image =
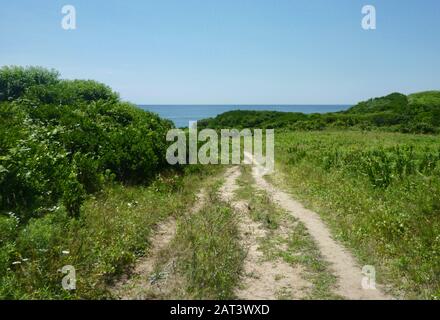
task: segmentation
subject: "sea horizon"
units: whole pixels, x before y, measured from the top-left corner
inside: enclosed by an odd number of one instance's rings
[[[353,104],[157,104],[153,105],[145,104],[138,104],[137,106],[142,109],[156,113],[163,118],[173,121],[176,127],[187,127],[190,120],[191,121],[197,121],[208,118],[214,117],[222,113],[235,110],[260,111],[296,112],[300,112],[306,114],[335,112],[347,110]]]

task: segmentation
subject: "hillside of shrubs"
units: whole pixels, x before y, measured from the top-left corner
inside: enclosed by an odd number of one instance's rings
[[[72,216],[78,215],[80,206],[86,194],[98,191],[106,179],[113,179],[128,183],[145,183],[165,166],[166,145],[164,138],[172,124],[153,114],[143,111],[128,103],[121,102],[116,94],[108,86],[89,80],[61,80],[56,71],[37,68],[5,67],[0,70],[0,210],[14,212],[18,218],[25,220],[42,214],[60,201],[64,204]]]
[[[57,71],[36,67],[1,67],[0,72],[0,297],[59,297],[51,286],[61,287],[61,278],[56,269],[64,266],[56,263],[62,256],[62,248],[73,244],[77,239],[97,243],[97,247],[93,246],[79,250],[76,258],[86,262],[90,254],[90,266],[105,263],[111,271],[115,264],[127,260],[129,229],[123,227],[126,233],[117,250],[112,245],[111,238],[105,243],[101,243],[106,226],[90,229],[95,222],[82,217],[84,204],[100,194],[106,185],[146,186],[167,167],[166,158],[166,132],[173,126],[171,122],[120,100],[117,94],[104,84],[89,80],[62,80]],[[139,242],[143,241],[134,230],[132,234]],[[98,250],[99,254],[91,252],[85,254],[87,250]],[[105,257],[106,248],[110,250],[109,257]],[[84,215],[91,215],[96,208]],[[146,191],[150,198],[154,196]],[[83,230],[86,234],[80,235]]]
[[[265,111],[251,111],[237,110],[224,113],[214,118],[206,119],[199,122],[199,127],[222,128],[230,127],[241,128],[283,128],[293,130],[309,131],[331,129],[380,130],[385,131],[409,133],[435,134],[440,132],[440,91],[429,91],[413,94],[408,96],[398,93],[393,93],[387,96],[361,102],[345,111],[321,114],[308,114],[289,112]]]

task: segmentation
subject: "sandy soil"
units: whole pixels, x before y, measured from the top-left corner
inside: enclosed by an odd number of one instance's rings
[[[176,257],[170,253],[168,249],[176,234],[176,220],[173,216],[158,224],[151,240],[151,247],[147,255],[139,259],[130,275],[126,275],[117,282],[110,290],[117,298],[124,300],[141,300],[168,297],[175,288],[179,287],[182,281],[175,272]],[[203,206],[207,197],[202,189],[197,196],[197,201],[189,214],[197,213]],[[159,265],[163,266],[159,270],[155,270]]]
[[[361,300],[366,299],[376,300],[393,299],[384,293],[376,283],[376,289],[364,289],[361,284],[364,277],[362,271],[349,251],[332,238],[330,231],[321,219],[318,214],[303,207],[302,204],[295,200],[288,194],[276,188],[263,178],[264,170],[261,169],[259,165],[254,162],[252,173],[258,187],[266,191],[278,205],[298,219],[304,224],[308,231],[315,241],[323,256],[331,265],[332,270],[338,279],[338,287],[336,293],[347,299]],[[245,157],[251,157],[247,153]]]
[[[273,261],[268,261],[264,259],[263,253],[259,248],[259,239],[266,237],[266,232],[261,224],[252,220],[249,216],[249,207],[247,203],[243,201],[234,201],[234,194],[237,188],[236,180],[240,174],[240,167],[233,167],[226,172],[226,177],[225,182],[219,192],[222,200],[230,204],[236,211],[239,218],[239,227],[241,235],[243,247],[248,251],[244,263],[244,272],[241,280],[241,284],[237,289],[235,293],[238,299],[249,300],[257,299],[264,300],[275,300],[281,297],[293,299],[300,299],[303,297],[305,288],[311,285],[301,277],[302,271],[300,267],[293,267],[280,259]]]

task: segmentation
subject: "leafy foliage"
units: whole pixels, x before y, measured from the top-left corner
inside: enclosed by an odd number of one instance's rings
[[[237,128],[282,128],[305,131],[321,130],[334,128],[341,129],[351,128],[361,130],[370,130],[377,129],[389,131],[398,131],[406,133],[421,133],[430,134],[440,132],[440,91],[429,91],[406,96],[399,93],[394,93],[384,97],[372,99],[359,103],[346,111],[322,114],[309,114],[269,111],[249,111],[237,110],[224,113],[214,118],[206,119],[199,122],[199,127],[222,128],[232,127]]]
[[[167,145],[165,139],[166,132],[172,125],[169,121],[161,119],[154,114],[143,111],[128,103],[120,102],[117,94],[108,87],[95,81],[69,80],[59,80],[57,72],[38,68],[5,67],[0,70],[0,96],[7,98],[0,105],[0,211],[13,211],[23,220],[42,215],[61,200],[69,213],[73,216],[78,216],[86,194],[95,192],[100,190],[104,181],[112,175],[118,180],[127,183],[146,183],[160,170],[166,166],[165,156]]]
[[[104,287],[105,277],[120,271],[147,247],[144,235],[149,233],[153,224],[181,207],[186,202],[179,198],[189,195],[174,192],[175,205],[169,205],[170,191],[155,192],[158,185],[164,190],[170,189],[167,185],[179,186],[180,177],[154,183],[150,187],[121,185],[117,183],[142,185],[149,184],[155,176],[168,169],[165,157],[167,148],[166,133],[172,126],[171,122],[124,102],[106,85],[90,80],[60,80],[57,72],[37,67],[2,67],[0,71],[0,298],[50,298],[107,297]],[[62,289],[60,282],[63,275],[58,270],[69,263],[76,266],[81,274],[77,292],[69,292]],[[114,236],[123,233],[123,238]]]
[[[386,278],[387,282],[392,282],[410,298],[419,298],[438,299],[440,294],[440,142],[437,136],[421,135],[410,135],[398,133],[341,131],[309,132],[286,132],[277,135],[276,152],[281,170],[285,175],[284,180],[295,195],[321,214],[333,229],[335,234],[353,247],[363,263],[375,265],[376,275]]]
[[[5,67],[1,68],[0,77],[0,102],[3,101],[15,100],[25,94],[28,89],[34,86],[41,85],[49,85],[56,84],[59,80],[59,73],[54,70],[47,70],[40,67],[29,67],[25,68],[16,66]]]

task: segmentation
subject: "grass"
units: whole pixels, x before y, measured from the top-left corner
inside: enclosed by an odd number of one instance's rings
[[[233,209],[220,201],[217,194],[221,181],[217,179],[212,184],[207,186],[208,198],[203,208],[198,212],[183,217],[179,220],[175,245],[175,250],[180,253],[178,259],[179,269],[185,274],[187,286],[187,296],[195,299],[234,299],[234,289],[238,283],[245,254],[239,243],[239,236],[236,217]]]
[[[148,253],[150,235],[156,225],[171,215],[178,219],[177,237],[173,243],[179,269],[185,279],[183,297],[202,299],[234,299],[234,289],[238,284],[244,257],[244,250],[240,246],[235,214],[232,209],[220,201],[216,195],[220,182],[217,174],[222,166],[190,166],[184,175],[166,174],[158,177],[147,187],[124,186],[120,184],[107,185],[103,191],[86,199],[79,218],[71,218],[62,207],[55,207],[45,216],[31,219],[27,224],[20,226],[13,215],[0,216],[0,299],[98,299],[111,297],[107,289],[108,284],[135,263],[137,258]],[[277,173],[272,179],[274,184],[289,190],[309,208],[319,213],[329,226],[336,237],[352,250],[362,265],[375,265],[378,283],[392,284],[393,293],[398,297],[424,299],[440,299],[440,142],[437,136],[422,136],[391,133],[338,131],[312,132],[286,132],[277,132],[276,143]],[[304,277],[313,284],[306,298],[317,299],[337,298],[330,293],[334,280],[315,245],[303,225],[274,205],[267,195],[254,189],[249,167],[244,167],[236,196],[249,202],[251,217],[267,229],[267,238],[262,240],[261,247],[269,259],[281,259],[293,265],[301,265],[305,271]],[[77,291],[67,291],[61,288],[62,273],[58,271],[65,265],[74,265],[77,275]],[[194,203],[199,188],[205,188],[209,196],[203,209],[195,214],[187,215]],[[287,236],[280,236],[280,227],[290,225]]]
[[[254,186],[254,180],[251,174],[251,167],[247,165],[241,167],[241,173],[242,173],[237,181],[239,188],[236,193],[236,197],[241,200],[245,200],[249,205],[251,218],[256,221],[260,222],[264,227],[270,230],[274,230],[278,229],[283,213],[275,209],[273,203],[270,198],[265,192],[257,191]]]
[[[301,222],[296,222],[296,226],[290,231],[288,241],[287,239],[288,252],[279,252],[278,254],[282,256],[285,261],[292,264],[301,264],[307,271],[306,277],[313,285],[311,290],[306,297],[308,299],[339,299],[342,298],[331,292],[336,283],[336,278],[329,270],[329,265],[323,258],[318,248],[304,226]]]
[[[95,197],[89,197],[81,209],[81,216],[77,219],[71,219],[62,207],[41,218],[33,219],[23,228],[17,229],[16,225],[12,223],[14,218],[2,218],[0,225],[2,236],[0,246],[0,259],[10,258],[4,263],[10,266],[0,271],[0,298],[5,299],[98,299],[111,297],[106,285],[133,264],[137,258],[148,252],[149,244],[148,240],[154,226],[162,220],[171,215],[179,216],[190,208],[195,200],[195,195],[201,183],[219,169],[215,167],[196,167],[189,168],[184,176],[172,174],[160,176],[149,187],[133,187],[117,184],[111,185]],[[64,276],[59,270],[66,265],[75,266],[77,279],[76,290],[68,292],[62,288],[61,281]]]
[[[392,283],[395,295],[407,298],[426,299],[440,299],[440,163],[436,156],[440,154],[440,142],[436,136],[422,136],[385,133],[337,132],[285,132],[277,135],[276,153],[278,169],[274,183],[286,188],[310,208],[318,212],[331,228],[334,235],[353,249],[362,264],[375,265],[378,282]],[[366,163],[375,170],[363,171]],[[383,184],[383,177],[387,177],[387,181]]]

